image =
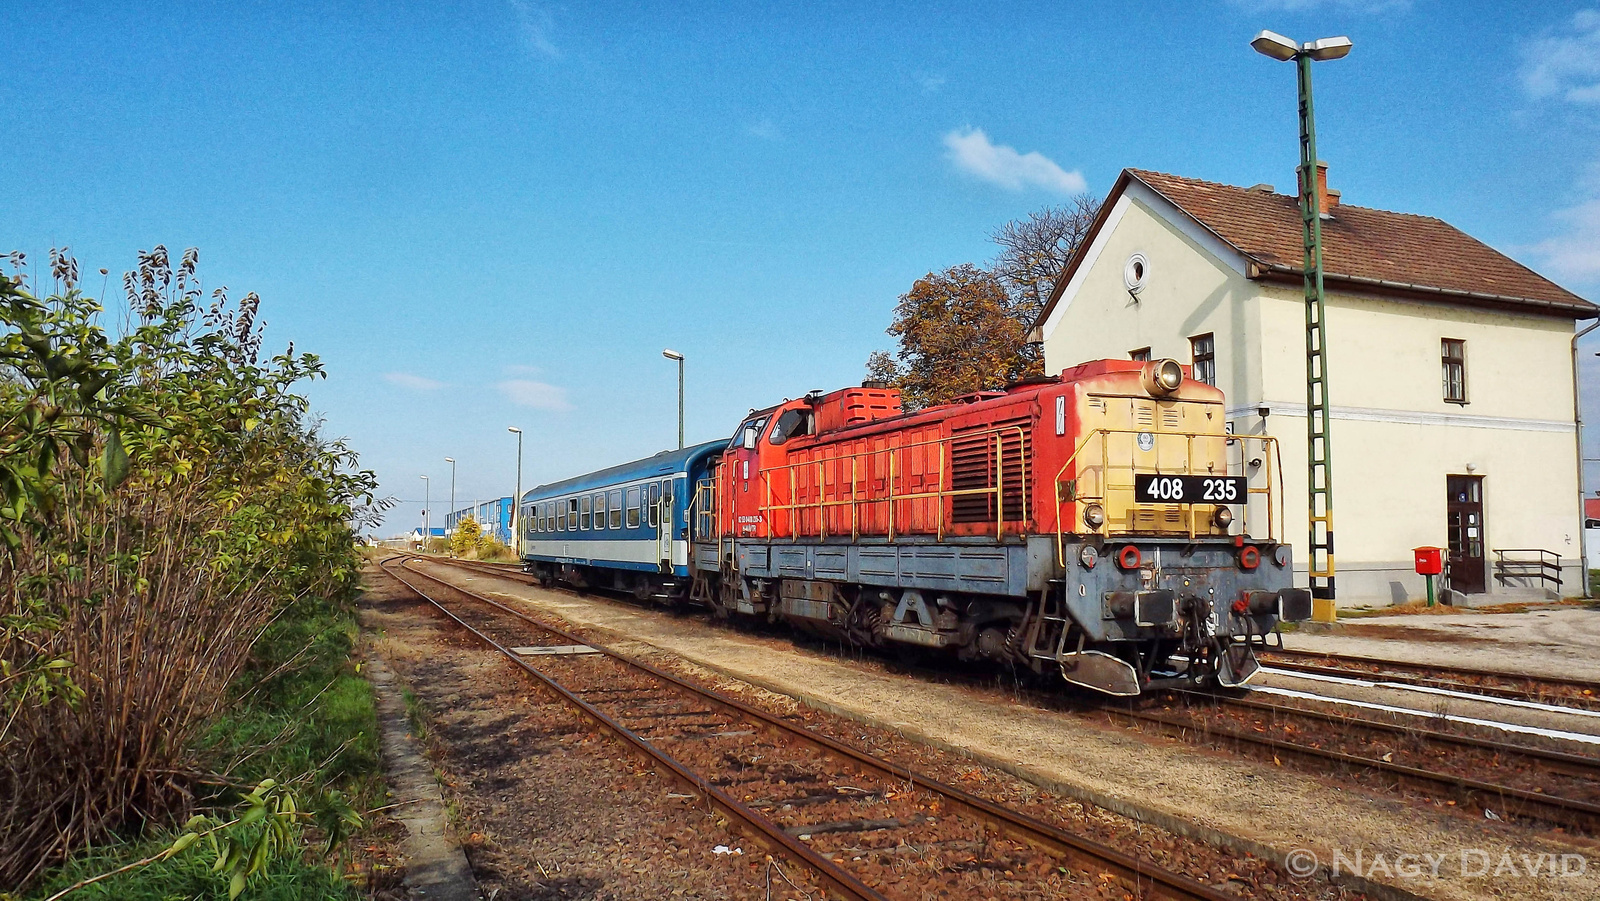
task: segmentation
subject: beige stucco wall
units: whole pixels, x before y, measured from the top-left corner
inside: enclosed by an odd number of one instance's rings
[[[1121,202],[1127,204],[1098,256],[1083,274],[1082,286],[1056,328],[1044,334],[1044,353],[1048,370],[1053,373],[1076,363],[1109,357],[1126,358],[1130,351],[1149,346],[1154,357],[1169,357],[1190,363],[1190,338],[1210,332],[1216,337],[1217,385],[1230,397],[1260,395],[1261,385],[1256,343],[1244,339],[1259,332],[1255,300],[1258,287],[1137,199],[1125,194]],[[1124,283],[1123,267],[1134,252],[1144,253],[1151,265],[1146,286],[1134,299]]]
[[[1446,475],[1483,475],[1486,548],[1543,548],[1558,552],[1569,567],[1564,591],[1578,594],[1580,542],[1570,357],[1571,320],[1349,294],[1330,294],[1327,305],[1337,561],[1340,604],[1383,603],[1419,597],[1425,583],[1411,572],[1411,548],[1446,543]],[[1211,331],[1216,336],[1218,377],[1237,434],[1269,434],[1279,439],[1284,481],[1284,530],[1303,572],[1307,527],[1304,314],[1299,288],[1251,281],[1213,243],[1163,217],[1161,201],[1123,197],[1126,206],[1080,278],[1069,304],[1046,324],[1042,338],[1047,372],[1099,357],[1122,357],[1139,346],[1189,363],[1189,337]],[[1467,341],[1468,404],[1450,404],[1441,397],[1440,339],[1447,337]],[[1135,250],[1151,259],[1150,281],[1134,304],[1123,283],[1123,264]],[[1264,421],[1257,411],[1261,405],[1272,411]]]

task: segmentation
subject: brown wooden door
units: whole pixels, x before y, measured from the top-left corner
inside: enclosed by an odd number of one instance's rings
[[[1465,593],[1483,593],[1486,589],[1484,542],[1484,523],[1482,497],[1482,476],[1448,475],[1447,480],[1447,522],[1448,558],[1451,587]]]

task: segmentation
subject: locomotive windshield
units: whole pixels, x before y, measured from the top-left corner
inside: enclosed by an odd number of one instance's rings
[[[745,421],[735,432],[725,449],[730,450],[738,449],[742,444],[743,436],[747,430],[754,429],[758,437],[768,421],[766,415]]]

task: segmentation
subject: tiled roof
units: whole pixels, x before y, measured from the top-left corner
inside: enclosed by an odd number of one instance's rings
[[[1325,279],[1373,288],[1450,295],[1462,300],[1531,307],[1584,318],[1600,314],[1600,308],[1437,218],[1339,204],[1331,210],[1332,218],[1323,221]],[[1123,174],[1141,181],[1273,275],[1303,277],[1301,224],[1297,197],[1131,168]]]

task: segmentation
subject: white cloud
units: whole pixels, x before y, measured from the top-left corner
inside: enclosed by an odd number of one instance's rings
[[[561,59],[562,51],[551,40],[550,35],[554,26],[554,20],[550,11],[543,6],[531,0],[509,0],[515,16],[519,36],[525,48],[536,55],[551,59]]]
[[[390,372],[383,375],[383,379],[394,385],[418,391],[432,391],[444,387],[444,383],[431,379],[403,372]]]
[[[1554,217],[1565,225],[1564,233],[1534,245],[1533,250],[1540,256],[1552,276],[1577,281],[1600,281],[1600,196],[1555,213]]]
[[[764,140],[773,141],[778,139],[780,134],[777,128],[770,118],[763,118],[759,121],[749,125],[745,129],[746,134]]]
[[[511,364],[503,367],[503,374],[510,376],[538,376],[542,371],[542,367],[522,364]]]
[[[948,81],[944,75],[936,73],[919,73],[913,76],[915,81],[920,85],[924,93],[930,94],[938,92]]]
[[[497,387],[506,398],[517,405],[538,409],[553,411],[564,411],[572,409],[566,398],[566,389],[537,381],[522,379],[510,379],[498,382]]]
[[[1012,191],[1020,191],[1027,187],[1038,187],[1064,194],[1086,191],[1087,184],[1079,171],[1065,171],[1053,161],[1036,151],[1020,154],[1011,146],[993,144],[982,129],[970,128],[948,132],[943,138],[950,160],[958,169]]]
[[[1522,50],[1523,66],[1520,74],[1524,90],[1535,99],[1557,98],[1576,103],[1600,103],[1600,10],[1582,10],[1574,14],[1563,29],[1550,32],[1526,45]]]

